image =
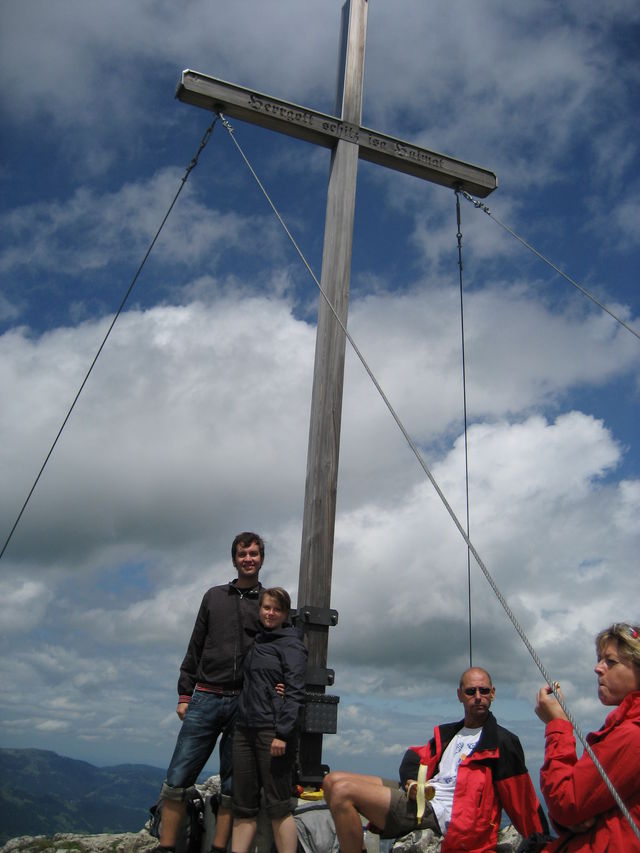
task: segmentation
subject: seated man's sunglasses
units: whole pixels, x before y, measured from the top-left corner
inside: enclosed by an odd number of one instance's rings
[[[492,688],[488,687],[470,687],[463,690],[465,695],[471,697],[475,695],[478,690],[482,696],[490,695]]]

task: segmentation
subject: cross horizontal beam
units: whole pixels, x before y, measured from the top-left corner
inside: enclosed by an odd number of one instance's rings
[[[358,145],[359,158],[444,186],[461,189],[481,198],[488,196],[497,186],[497,176],[490,171],[360,126],[353,125],[338,118],[281,100],[188,69],[183,71],[175,96],[182,101],[212,111],[222,111],[225,115],[325,147],[333,148],[340,139]]]

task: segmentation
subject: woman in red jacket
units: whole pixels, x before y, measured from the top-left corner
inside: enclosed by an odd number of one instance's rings
[[[572,726],[548,686],[539,690],[536,714],[546,725],[545,759],[541,771],[541,788],[551,819],[561,836],[544,850],[571,853],[577,851],[621,851],[640,851],[640,841],[618,806],[589,755],[585,752],[581,759],[577,758]],[[617,622],[596,636],[598,696],[603,705],[617,706],[607,717],[601,729],[588,735],[587,741],[640,831],[640,627]]]

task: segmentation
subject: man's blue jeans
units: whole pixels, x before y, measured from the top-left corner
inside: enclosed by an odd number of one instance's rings
[[[232,788],[232,737],[238,700],[238,696],[223,696],[199,690],[195,690],[192,697],[180,731],[162,790],[162,797],[173,800],[183,800],[186,789],[194,785],[198,776],[209,759],[219,736],[221,741],[219,747],[221,788],[221,805],[230,807]]]

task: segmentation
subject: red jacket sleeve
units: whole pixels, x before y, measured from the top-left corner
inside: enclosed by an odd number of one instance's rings
[[[615,807],[615,802],[593,762],[586,752],[579,760],[576,754],[575,741],[571,724],[563,720],[554,720],[547,724],[545,732],[546,741],[545,760],[541,770],[541,786],[552,820],[563,826],[575,825]],[[640,762],[640,729],[637,725],[630,724],[613,727],[600,742],[594,742],[591,747],[615,789],[624,801],[637,791]]]
[[[525,838],[535,833],[548,833],[548,823],[545,816],[528,773],[524,773],[498,782],[496,786],[500,800],[514,827]]]
[[[535,833],[548,833],[548,822],[534,788],[525,764],[524,754],[519,740],[514,736],[501,747],[503,760],[511,766],[515,772],[503,778],[496,780],[496,789],[502,805],[516,830],[525,838]]]

